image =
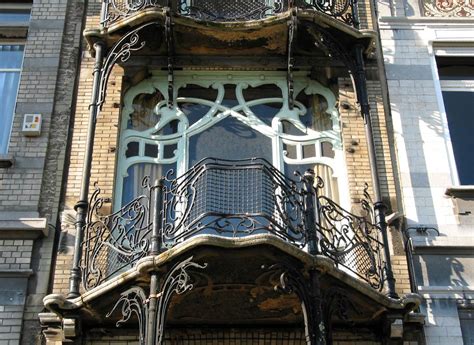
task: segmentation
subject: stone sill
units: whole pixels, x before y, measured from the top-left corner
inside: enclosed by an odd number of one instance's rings
[[[470,199],[474,199],[474,185],[466,185],[464,186],[452,186],[447,188],[445,192],[445,195],[455,198]]]
[[[32,275],[33,274],[33,270],[31,269],[0,269],[0,278],[4,278],[6,277],[10,278],[17,277],[28,277]]]
[[[404,23],[412,25],[420,24],[418,25],[429,24],[457,24],[461,25],[472,24],[474,23],[474,19],[466,17],[421,17],[417,16],[409,17],[399,16],[401,17],[393,16],[383,16],[378,20],[382,23]]]
[[[48,226],[46,218],[20,218],[16,219],[0,219],[0,239],[35,239],[41,236],[48,236]]]
[[[6,169],[12,167],[14,163],[14,159],[12,155],[10,155],[0,154],[0,169]]]
[[[465,249],[474,248],[474,236],[467,236],[463,237],[459,236],[453,237],[455,236],[445,237],[438,237],[429,236],[427,237],[412,237],[412,241],[414,249],[437,249],[441,248],[454,249]]]

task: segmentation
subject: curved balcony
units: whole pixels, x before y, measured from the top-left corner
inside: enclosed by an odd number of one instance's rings
[[[283,13],[295,8],[303,10],[320,12],[354,27],[358,28],[357,0],[238,0],[124,0],[103,0],[101,23],[104,28],[149,8],[161,10],[171,9],[177,15],[200,21],[215,22],[240,22],[263,19]]]
[[[375,222],[369,201],[362,202],[365,217],[350,213],[322,193],[324,183],[309,170],[302,176],[298,174],[296,180],[288,178],[263,159],[252,159],[241,161],[231,161],[208,158],[203,160],[181,176],[174,178],[172,170],[157,183],[152,184],[149,178],[144,178],[142,194],[112,214],[103,214],[101,208],[111,200],[101,197],[99,188],[92,195],[86,223],[82,265],[83,285],[86,290],[94,288],[124,271],[133,267],[140,259],[165,252],[169,249],[185,245],[199,238],[247,238],[251,236],[271,238],[275,241],[289,244],[296,250],[325,257],[334,263],[340,270],[360,279],[376,290],[382,290],[384,284],[386,265],[383,255],[383,246],[379,227]]]

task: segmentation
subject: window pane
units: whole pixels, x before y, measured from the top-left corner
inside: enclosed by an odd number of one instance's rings
[[[0,11],[0,22],[28,22],[30,19],[30,10],[28,9],[3,9],[1,10]]]
[[[256,157],[259,158],[264,158],[271,162],[272,156],[271,139],[254,130],[238,120],[232,117],[227,117],[206,130],[191,137],[189,145],[189,155],[190,159],[189,166],[191,167],[200,160],[207,157],[226,159],[244,159]]]
[[[0,45],[0,104],[2,105],[0,108],[0,154],[6,154],[10,135],[13,118],[20,77],[20,71],[2,71],[1,68],[5,69],[20,68],[22,61],[23,46],[14,46]]]
[[[474,155],[472,155],[471,148],[473,140],[471,135],[474,131],[474,92],[444,91],[443,98],[448,120],[449,129],[460,182],[463,185],[474,185]]]
[[[437,56],[436,59],[440,80],[474,80],[474,59],[471,57],[441,57]]]
[[[21,69],[24,47],[25,46],[20,45],[0,45],[0,69]]]

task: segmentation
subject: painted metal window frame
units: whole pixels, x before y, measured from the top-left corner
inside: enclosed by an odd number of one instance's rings
[[[189,138],[209,128],[227,116],[232,116],[271,139],[272,143],[272,163],[279,171],[284,171],[284,164],[323,164],[329,166],[337,180],[342,204],[349,204],[347,175],[342,147],[341,130],[336,98],[330,90],[319,83],[306,77],[306,72],[295,72],[295,95],[302,91],[308,94],[318,94],[325,98],[328,105],[327,112],[331,117],[333,129],[322,132],[317,132],[305,127],[298,117],[306,113],[306,107],[297,101],[294,110],[289,109],[286,75],[284,72],[236,72],[177,71],[175,74],[174,103],[173,109],[167,108],[167,81],[165,72],[155,71],[150,78],[129,89],[125,95],[121,117],[119,147],[117,160],[116,181],[113,207],[118,210],[121,206],[123,189],[123,181],[127,176],[127,170],[133,165],[139,163],[166,164],[177,163],[177,177],[188,170]],[[133,112],[133,100],[140,94],[153,94],[157,89],[165,98],[154,109],[162,115],[159,121],[154,127],[144,131],[127,129],[128,118]],[[246,102],[241,91],[246,87],[256,87],[273,83],[281,89],[283,95],[281,99],[264,98]],[[193,84],[218,90],[217,101],[213,102],[195,98],[178,98],[179,89],[188,84]],[[319,143],[327,140],[334,146],[335,158],[317,157],[302,159],[302,148],[304,144]],[[203,104],[211,107],[207,114],[190,127],[185,115],[176,104],[184,101]],[[265,124],[249,109],[254,105],[281,101],[283,107],[273,119],[271,127]],[[236,84],[235,88],[238,105],[228,109],[219,103],[224,97],[223,84]],[[300,130],[307,131],[308,135],[303,137],[283,133],[282,120],[289,121]],[[177,133],[169,135],[154,135],[172,120],[180,120]],[[296,161],[284,156],[283,143],[296,143],[298,155]],[[139,140],[144,143],[140,145],[138,156],[126,158],[125,153],[130,142]],[[158,158],[144,156],[145,143],[158,144]],[[174,158],[165,159],[162,154],[164,145],[177,144]]]

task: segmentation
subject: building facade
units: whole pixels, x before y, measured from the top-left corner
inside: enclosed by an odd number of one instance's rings
[[[398,161],[404,224],[399,223],[405,233],[409,251],[413,257],[414,290],[426,299],[422,309],[427,316],[425,328],[426,340],[428,344],[470,344],[474,342],[472,305],[473,257],[472,186],[473,166],[469,151],[470,134],[473,128],[472,116],[474,103],[473,74],[474,52],[472,42],[474,36],[472,16],[474,7],[468,2],[413,1],[379,2],[379,22],[394,131],[396,154]]]
[[[402,211],[397,182],[398,176],[384,75],[379,53],[375,11],[371,2],[255,1],[39,1],[24,5],[32,16],[21,25],[5,23],[1,31],[19,36],[5,37],[2,51],[24,52],[23,63],[4,67],[17,76],[20,91],[10,111],[11,133],[2,151],[0,240],[3,246],[0,278],[5,290],[0,338],[6,344],[45,342],[172,344],[304,344],[423,344],[422,315],[417,311],[422,299],[413,291],[397,213]],[[15,3],[3,12],[12,15]],[[41,121],[41,131],[31,125]]]

